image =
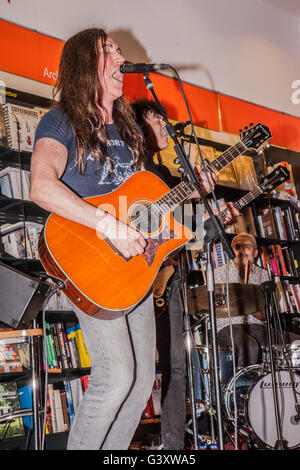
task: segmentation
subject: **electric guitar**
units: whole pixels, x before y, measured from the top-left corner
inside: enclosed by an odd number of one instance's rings
[[[49,215],[39,240],[39,253],[41,262],[49,276],[63,280],[65,287],[64,292],[67,297],[84,312],[97,318],[110,319],[123,315],[124,311],[134,307],[143,299],[150,289],[164,259],[192,238],[192,231],[175,221],[171,212],[195,191],[194,185],[184,180],[171,190],[158,176],[144,170],[134,174],[114,191],[109,194],[85,198],[87,203],[100,207],[139,231],[147,241],[147,246],[142,254],[129,258],[124,258],[110,241],[92,229],[54,214]],[[269,129],[261,124],[257,124],[241,134],[242,140],[208,164],[213,171],[219,172],[241,154],[250,149],[257,151],[272,138]]]
[[[289,172],[285,167],[280,166],[261,180],[261,183],[253,188],[253,189],[233,204],[235,208],[240,211],[250,203],[262,194],[271,191],[290,177]],[[158,274],[153,285],[153,292],[156,318],[162,315],[166,309],[168,305],[172,289],[172,279],[174,272],[174,268],[169,266],[165,267]],[[224,223],[228,215],[228,210],[227,208],[219,212],[219,216]],[[274,190],[272,194],[276,193]]]

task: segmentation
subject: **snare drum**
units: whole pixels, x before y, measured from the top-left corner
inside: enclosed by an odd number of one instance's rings
[[[212,355],[212,347],[198,346],[192,349],[192,360],[195,394],[195,399],[199,401],[215,401],[215,393],[213,372],[212,365],[213,358]],[[231,348],[218,346],[218,355],[220,376],[221,393],[225,390],[226,385],[233,374],[233,369],[232,352]]]
[[[236,376],[236,398],[238,419],[243,421],[249,428],[252,433],[268,448],[274,448],[277,438],[276,418],[273,395],[272,380],[271,373],[265,374],[263,366],[259,365],[253,365],[240,370]],[[300,422],[294,419],[296,411],[295,404],[300,401],[300,376],[298,372],[294,370],[290,372],[285,369],[275,371],[275,387],[278,400],[278,404],[282,434],[282,439],[287,442],[288,449],[296,448],[300,446]],[[233,399],[234,395],[234,379],[232,378],[225,393],[225,400],[226,412],[229,419],[234,420],[234,415]]]

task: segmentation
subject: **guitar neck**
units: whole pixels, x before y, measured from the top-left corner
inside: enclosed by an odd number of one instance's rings
[[[252,191],[248,193],[244,196],[234,203],[234,207],[238,210],[240,211],[242,209],[255,199],[260,195],[264,192],[263,191],[260,187],[261,186],[256,186]],[[229,210],[227,208],[219,212],[221,213],[219,215],[219,216],[224,223],[229,214]]]
[[[185,182],[181,182],[174,188],[154,203],[158,208],[161,215],[165,214],[171,210],[174,210],[177,206],[183,202],[194,192],[195,188],[192,183]],[[220,171],[232,162],[236,158],[240,155],[247,150],[247,146],[240,140],[237,144],[229,148],[216,158],[212,161],[208,165],[218,172]]]
[[[212,168],[218,172],[219,172],[228,165],[235,159],[240,155],[245,152],[248,148],[241,140],[237,144],[231,147],[226,150],[212,161],[209,162],[209,166],[214,167]]]
[[[159,212],[162,216],[175,209],[179,205],[191,196],[191,195],[195,190],[195,186],[191,183],[183,181],[177,185],[167,193],[164,195],[153,204],[158,208]]]

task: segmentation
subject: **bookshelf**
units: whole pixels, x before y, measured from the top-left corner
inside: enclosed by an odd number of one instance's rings
[[[69,430],[76,408],[88,385],[90,370],[90,361],[83,361],[82,353],[77,346],[77,337],[80,331],[80,325],[72,309],[72,304],[63,296],[58,293],[48,303],[45,319],[46,323],[46,342],[48,349],[50,343],[56,342],[56,350],[47,350],[48,364],[47,380],[48,386],[46,449],[65,449]],[[12,146],[8,146],[8,141],[3,138],[3,124],[5,120],[0,118],[0,125],[2,121],[2,131],[0,135],[0,258],[2,262],[23,272],[47,280],[47,276],[39,259],[37,251],[37,243],[40,231],[50,213],[37,206],[29,198],[29,180],[28,175],[30,171],[31,151],[16,149],[16,139],[11,139]],[[31,381],[30,370],[24,367],[22,371],[0,374],[0,383],[16,383],[18,391],[26,394],[27,406],[31,407]],[[12,95],[17,95],[17,99],[6,99],[19,107],[37,107],[45,109],[49,106],[49,100],[33,95],[13,90]],[[5,439],[0,444],[0,449],[9,448],[24,449],[25,441],[25,436],[23,438]],[[142,428],[151,425],[159,426],[159,418],[146,417],[141,422]],[[42,368],[40,391],[44,390],[45,369]],[[56,395],[56,406],[62,410],[55,409],[50,401],[50,395]],[[68,329],[76,326],[73,338],[67,336]],[[42,326],[42,316],[41,311],[37,317],[37,324]],[[27,241],[20,248],[20,235]],[[25,434],[29,433],[28,423],[24,422]],[[14,233],[18,235],[19,239],[13,240]],[[81,350],[84,343],[81,337]],[[0,327],[7,328],[3,323]],[[31,441],[28,448],[32,448]]]
[[[0,136],[0,257],[2,262],[23,272],[46,280],[47,276],[39,259],[37,249],[38,237],[49,213],[32,202],[29,198],[29,193],[31,150],[25,149],[18,151],[15,138],[6,139],[3,131],[7,129],[7,116],[1,115],[0,120],[1,131]],[[6,88],[6,97],[7,109],[13,105],[20,111],[25,110],[25,115],[31,117],[34,110],[38,109],[41,115],[49,108],[50,103],[48,99]],[[69,363],[66,367],[62,366],[54,368],[50,366],[48,372],[48,387],[52,389],[58,389],[58,385],[63,385],[67,382],[79,381],[90,374],[90,367],[83,367],[79,362],[76,366]],[[27,407],[32,406],[32,398],[30,364],[25,366],[20,361],[18,370],[0,374],[0,383],[16,384],[20,401],[20,408],[24,407],[20,395],[26,392]],[[57,293],[50,301],[47,307],[46,319],[52,327],[67,321],[73,325],[79,325],[69,303]],[[66,448],[69,426],[64,428],[64,432],[46,434],[45,448]],[[25,444],[25,437],[14,439],[4,439],[0,444],[0,448],[16,448],[23,449]],[[10,346],[17,343],[18,330],[0,332],[0,340],[4,341],[4,336],[10,336]],[[31,121],[30,136],[28,142],[32,145],[33,124],[36,128],[38,120]],[[40,391],[43,390],[45,371],[42,367],[41,374]],[[37,316],[37,324],[42,327],[42,316],[40,312]],[[58,347],[67,347],[69,339],[65,338]],[[28,433],[29,429],[24,417],[24,434]],[[4,322],[0,326],[2,330],[8,330],[8,326]],[[25,131],[22,127],[21,141],[26,144],[23,138]],[[12,131],[17,132],[11,121]],[[66,395],[65,389],[60,391],[62,395]],[[4,111],[1,101],[0,111]],[[4,92],[0,97],[3,101]],[[87,380],[83,386],[87,387]],[[28,448],[32,448],[32,441]],[[42,350],[39,355],[42,359]]]
[[[260,251],[275,246],[292,250],[297,263],[293,262],[294,272],[291,268],[288,276],[279,268],[279,280],[289,286],[295,286],[292,296],[299,295],[298,286],[300,282],[300,251],[300,224],[295,212],[290,203],[283,201],[274,200],[266,195],[261,195],[243,211],[243,219],[244,225],[249,231],[253,231],[256,236]],[[300,157],[298,153],[276,148],[272,146],[265,151],[263,156],[244,156],[238,163],[234,162],[220,176],[216,189],[216,197],[225,201],[236,201],[247,194],[252,184],[259,182],[260,178],[267,174],[267,169],[283,161],[289,161],[296,170],[294,176],[296,190],[299,195],[300,190],[297,186],[300,181],[298,176]],[[1,191],[0,198],[0,226],[11,224],[24,224],[28,222],[43,225],[49,214],[29,200],[23,198],[18,194],[9,196]],[[87,385],[90,368],[77,363],[75,367],[70,364],[52,365],[48,368],[48,383],[56,390],[60,390],[63,394],[67,389],[59,388],[62,384],[76,382],[78,393],[83,392]],[[25,257],[17,257],[7,251],[3,241],[3,236],[0,236],[0,259],[22,271],[46,279],[46,275],[38,258],[31,256],[25,251]],[[16,150],[3,145],[0,148],[0,172],[5,171],[8,167],[18,171],[30,171],[31,152]],[[59,297],[52,302],[51,309],[46,314],[46,322],[52,326],[62,323],[71,323],[75,326],[78,322],[69,305],[61,305]],[[276,207],[290,210],[297,231],[294,238],[289,237],[281,238],[276,227],[273,210]],[[222,143],[221,138],[215,141],[205,134],[199,137],[199,142],[206,156],[214,158],[237,142],[236,136],[227,136],[226,143]],[[267,206],[271,207],[275,230],[274,235],[267,238],[260,233],[260,227],[257,222],[258,210]],[[64,431],[56,430],[46,435],[46,448],[66,448],[68,428]],[[0,382],[9,381],[21,381],[27,385],[30,378],[29,372],[25,370],[23,372],[0,374]],[[21,94],[18,100],[18,105],[32,103],[39,107],[46,106],[49,102],[33,95]],[[293,328],[292,320],[298,320],[297,301],[294,306],[287,302],[281,313],[288,313],[287,324]],[[160,417],[153,415],[149,418],[145,417],[141,421],[142,428],[150,424],[157,432],[160,422]],[[245,165],[245,168],[250,168],[251,181],[244,179],[245,185],[241,184],[240,180],[242,176],[237,165]],[[11,448],[17,448],[23,440],[13,443],[3,443]],[[222,248],[216,241],[216,251],[222,261]],[[176,170],[170,162],[175,158],[175,154],[167,160],[171,167],[172,173],[176,175]],[[242,229],[234,226],[235,233],[227,233],[230,239]],[[191,142],[190,137],[186,135],[186,142],[189,146]],[[191,259],[194,269],[197,265],[196,259]],[[216,257],[216,266],[221,265]],[[263,266],[263,260],[260,254],[260,262]],[[203,269],[203,265],[199,265],[198,270]],[[49,403],[49,413],[51,413],[51,408]],[[41,321],[40,314],[37,321]]]
[[[298,316],[300,319],[300,214],[291,202],[285,199],[276,199],[271,192],[261,194],[241,211],[242,216],[235,225],[224,228],[230,241],[237,233],[244,232],[252,233],[256,238],[259,251],[258,264],[265,269],[267,262],[271,262],[271,268],[277,284],[277,295],[280,301],[280,306],[283,323],[296,331],[298,327]],[[275,191],[286,191],[296,198],[300,191],[300,153],[277,147],[271,145],[260,154],[252,155],[247,152],[245,162],[251,177],[253,187],[280,165],[286,165],[282,162],[288,162],[287,166],[290,173],[290,179],[277,187]],[[237,165],[245,163],[239,157],[233,164],[231,168],[227,168],[224,175],[220,174],[215,189],[216,198],[220,204],[231,201],[235,202],[249,193],[249,181],[243,181],[243,171],[241,171],[242,181],[238,178]],[[236,142],[236,138],[226,136],[227,144],[210,140],[205,129],[201,129],[197,134],[203,158],[211,160]],[[201,250],[191,251],[187,254],[187,263],[190,270],[189,279],[205,282],[205,266],[201,260]],[[215,268],[223,265],[225,261],[222,244],[216,240],[213,255]],[[197,151],[194,139],[185,134],[185,145],[193,159],[197,162]],[[170,154],[166,156],[169,162],[173,161]],[[201,271],[201,276],[197,275],[194,271]],[[177,174],[173,164],[173,175]],[[160,160],[164,163],[163,152]],[[253,160],[249,165],[249,157]]]

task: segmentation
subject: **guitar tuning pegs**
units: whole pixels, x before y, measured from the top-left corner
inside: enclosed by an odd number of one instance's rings
[[[174,161],[174,164],[179,164],[180,163],[180,159],[178,158],[177,157]]]
[[[239,133],[242,133],[242,129],[239,129]]]
[[[269,144],[268,142],[266,145],[266,148],[270,148],[271,146],[270,142]]]
[[[252,121],[249,125],[251,128],[253,125]]]
[[[258,150],[258,154],[261,155],[263,155],[261,154],[263,153],[261,149],[259,152]]]
[[[245,125],[244,130],[248,130],[248,126],[246,126]]]
[[[184,168],[183,167],[179,167],[178,170],[178,172],[183,173],[184,173]]]

